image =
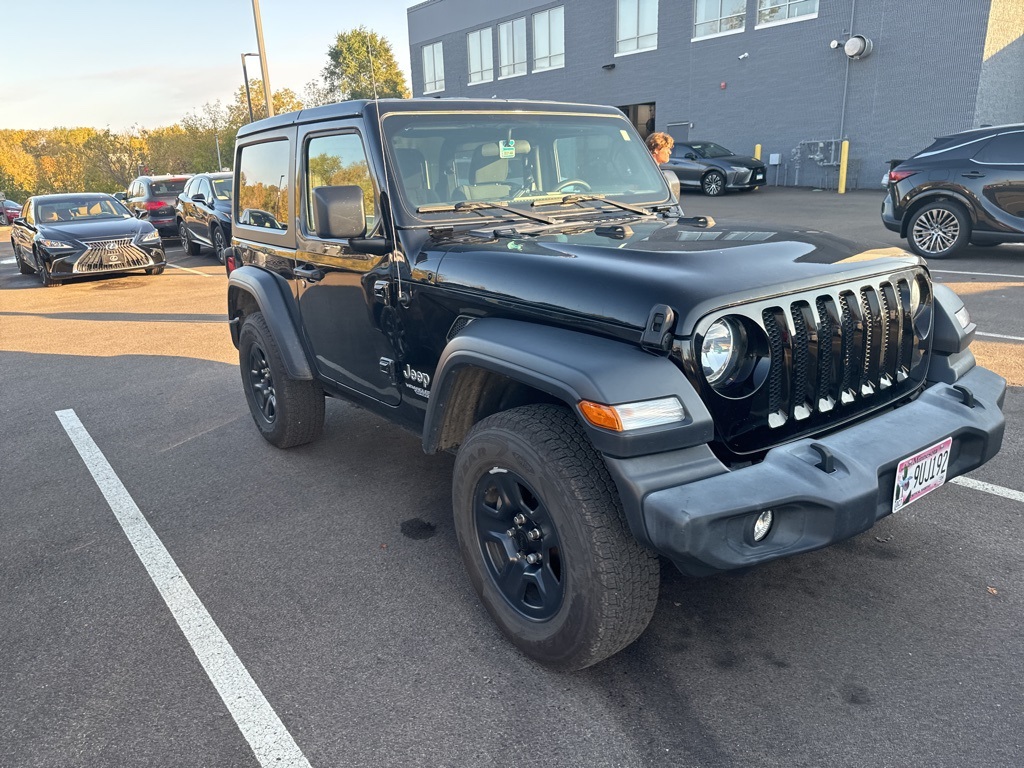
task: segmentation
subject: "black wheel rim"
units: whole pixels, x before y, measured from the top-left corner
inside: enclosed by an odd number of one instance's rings
[[[188,249],[190,244],[189,241],[188,231],[184,223],[179,225],[179,235],[183,248]]]
[[[276,392],[270,367],[265,353],[259,345],[253,344],[250,349],[248,381],[254,400],[266,423],[272,425],[276,418]]]
[[[474,513],[480,551],[486,569],[496,588],[508,605],[522,616],[535,621],[546,621],[556,614],[563,603],[566,571],[557,531],[545,504],[524,479],[510,470],[495,467],[478,481],[474,496]]]
[[[220,263],[224,263],[224,257],[225,239],[221,230],[215,229],[213,240],[214,244],[214,249],[218,258]]]

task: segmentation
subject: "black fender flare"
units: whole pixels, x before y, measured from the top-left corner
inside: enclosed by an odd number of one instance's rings
[[[713,439],[713,420],[701,399],[680,368],[666,357],[644,351],[637,345],[581,332],[520,321],[482,317],[469,323],[444,349],[435,371],[423,429],[423,448],[428,454],[439,450],[448,406],[465,407],[458,396],[460,378],[467,369],[479,369],[500,374],[553,396],[566,404],[579,419],[596,450],[610,457],[633,457],[703,444]],[[622,433],[590,425],[579,411],[579,401],[586,400],[612,405],[673,396],[679,397],[687,414],[681,422]]]
[[[251,296],[261,311],[276,342],[290,378],[301,380],[314,379],[313,370],[297,329],[298,309],[284,279],[270,272],[251,266],[242,266],[230,272],[228,290],[228,315],[232,322],[237,320],[243,293]],[[233,341],[238,347],[240,327],[238,322],[233,322],[231,331]]]

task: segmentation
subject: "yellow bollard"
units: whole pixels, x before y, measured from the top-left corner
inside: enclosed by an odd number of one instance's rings
[[[754,150],[754,158],[760,160],[761,158],[761,151],[762,147],[761,144],[756,144]]]
[[[838,194],[845,194],[846,190],[846,183],[848,162],[849,140],[844,140],[841,145],[841,152],[838,185]]]

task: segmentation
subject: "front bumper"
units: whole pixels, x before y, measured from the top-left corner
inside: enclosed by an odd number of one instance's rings
[[[1002,408],[1006,385],[1001,377],[985,368],[973,368],[954,385],[936,384],[924,390],[916,400],[821,438],[801,440],[770,450],[762,462],[729,472],[708,453],[698,456],[691,448],[678,453],[681,460],[691,459],[692,467],[669,466],[665,456],[623,460],[605,459],[620,490],[633,533],[688,574],[701,575],[745,567],[828,546],[861,533],[891,512],[897,463],[951,435],[953,440],[946,480],[983,465],[999,451],[1004,431]],[[765,539],[755,543],[751,535],[755,518],[766,509],[774,511],[774,524]],[[834,458],[834,471],[829,475],[821,468],[822,454],[812,446],[824,447]],[[965,396],[953,386],[968,388],[974,397],[973,408],[965,404]],[[672,485],[659,487],[658,476],[677,479]]]
[[[117,260],[98,256],[93,252],[80,250],[70,253],[66,251],[49,253],[47,260],[52,278],[62,280],[90,275],[126,272],[159,266],[165,264],[165,253],[161,245],[140,245],[132,243],[131,247],[117,252]]]
[[[730,170],[727,174],[727,188],[732,189],[749,189],[766,184],[766,170],[764,166],[761,167],[739,171]]]

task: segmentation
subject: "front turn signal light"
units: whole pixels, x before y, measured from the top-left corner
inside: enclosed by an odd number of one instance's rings
[[[608,405],[585,400],[579,402],[579,409],[588,422],[594,426],[618,432],[622,432],[669,424],[685,420],[686,414],[685,410],[679,399],[673,396],[659,399],[614,405]]]

